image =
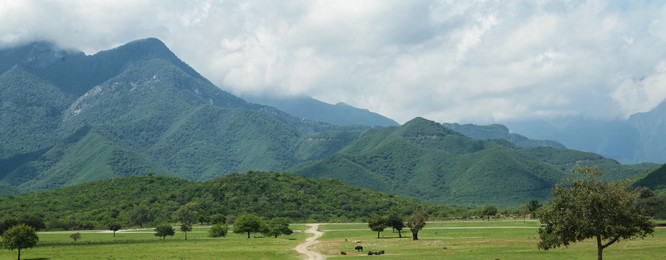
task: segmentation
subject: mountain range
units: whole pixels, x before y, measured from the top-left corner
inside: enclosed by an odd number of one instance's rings
[[[523,134],[532,138],[541,139],[555,140],[570,148],[594,152],[627,163],[638,163],[643,162],[666,163],[666,116],[666,100],[648,112],[632,114],[628,119],[608,120],[593,119],[582,117],[574,117],[563,119],[553,123],[540,120],[515,121],[507,123],[512,130]]]
[[[0,181],[1,195],[39,191],[104,179],[151,174],[202,181],[236,172],[257,171],[289,171],[309,177],[337,178],[349,184],[438,203],[515,205],[533,199],[547,199],[554,184],[569,175],[568,170],[575,165],[599,165],[611,180],[637,178],[657,165],[651,164],[624,165],[596,154],[570,150],[555,142],[534,140],[512,133],[500,126],[443,125],[419,117],[401,126],[377,127],[352,123],[330,124],[292,115],[273,107],[250,103],[218,88],[175,55],[159,39],[149,38],[90,55],[74,50],[63,50],[50,43],[38,42],[0,50]],[[468,137],[451,129],[467,133]]]
[[[357,108],[341,102],[333,105],[320,101],[308,96],[283,97],[265,96],[243,96],[244,99],[254,103],[270,106],[300,118],[337,125],[364,125],[374,127],[396,126],[399,124],[391,119],[365,109]]]

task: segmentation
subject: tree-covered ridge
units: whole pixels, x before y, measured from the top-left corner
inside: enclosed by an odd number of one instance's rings
[[[530,199],[544,200],[548,198],[554,185],[568,175],[571,168],[578,164],[600,164],[603,169],[614,169],[615,174],[610,174],[610,179],[622,179],[642,173],[650,169],[651,165],[637,166],[625,166],[597,155],[552,147],[521,147],[502,139],[478,140],[467,137],[440,124],[418,117],[402,126],[369,130],[338,153],[319,162],[302,165],[294,169],[296,173],[309,177],[322,177],[339,179],[353,185],[398,194],[402,196],[418,198],[433,202],[452,204],[471,204],[476,205],[491,204],[513,206]]]
[[[635,182],[632,186],[641,187],[646,187],[664,194],[666,195],[666,164],[665,164],[651,172],[643,178]]]
[[[97,181],[79,185],[0,199],[0,219],[25,214],[40,215],[46,223],[47,228],[56,229],[105,227],[112,223],[121,223],[124,227],[137,225],[132,218],[139,209],[145,209],[150,217],[145,223],[149,225],[167,222],[177,222],[175,212],[184,205],[196,205],[200,215],[208,217],[215,215],[236,216],[243,214],[254,214],[265,218],[286,217],[293,220],[326,221],[345,221],[362,220],[373,214],[387,214],[391,212],[402,214],[410,214],[417,210],[426,210],[434,216],[443,216],[456,212],[453,208],[428,204],[415,200],[349,186],[337,180],[325,179],[307,179],[300,176],[284,173],[272,173],[251,172],[244,174],[232,174],[201,183],[177,178],[154,176],[139,176]]]

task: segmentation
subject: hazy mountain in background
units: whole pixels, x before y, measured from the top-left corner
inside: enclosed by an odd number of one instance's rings
[[[448,128],[461,133],[469,137],[476,139],[501,139],[509,141],[521,147],[543,147],[541,146],[565,149],[566,147],[556,141],[546,140],[538,140],[530,139],[522,135],[510,132],[508,127],[499,124],[485,125],[446,123],[441,124]]]
[[[648,112],[633,114],[628,120],[628,122],[638,134],[635,145],[637,148],[634,152],[634,161],[646,161],[651,162],[666,163],[666,100],[660,104],[660,105]]]
[[[245,96],[244,99],[254,103],[265,105],[277,108],[294,116],[310,120],[324,122],[336,125],[362,125],[374,127],[396,126],[399,124],[391,119],[366,109],[362,109],[351,106],[344,103],[338,103],[334,105],[323,102],[307,96],[293,97],[246,96]]]
[[[531,138],[554,140],[563,144],[569,148],[593,152],[627,163],[638,163],[643,162],[666,163],[666,120],[666,100],[649,112],[633,114],[628,120],[614,120],[610,121],[578,117],[568,118],[555,123],[538,120],[519,121],[506,123],[511,129]]]

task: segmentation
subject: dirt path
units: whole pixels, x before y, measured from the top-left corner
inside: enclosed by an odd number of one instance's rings
[[[304,259],[309,260],[323,260],[327,258],[322,254],[308,250],[308,246],[309,247],[318,243],[320,241],[316,240],[323,235],[323,232],[318,231],[319,224],[309,224],[306,226],[310,227],[304,233],[310,233],[314,234],[314,236],[307,238],[305,242],[302,243],[295,247],[296,251],[304,255]]]

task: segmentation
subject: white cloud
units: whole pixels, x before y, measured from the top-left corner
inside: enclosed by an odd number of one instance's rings
[[[237,93],[264,93],[280,95],[308,94],[329,102],[343,102],[373,110],[404,122],[416,116],[424,116],[437,121],[485,123],[523,118],[545,118],[579,114],[602,117],[619,117],[650,109],[666,98],[663,65],[666,60],[666,5],[660,2],[618,1],[434,1],[427,0],[405,1],[337,1],[333,0],[311,1],[164,1],[150,0],[128,1],[32,1],[11,0],[0,2],[0,47],[38,39],[53,40],[64,46],[76,47],[90,53],[113,47],[135,39],[150,37],[159,37],[180,57],[222,88]]]

